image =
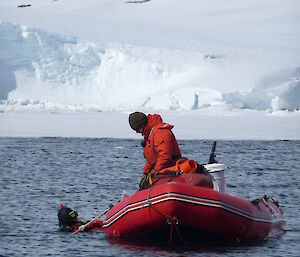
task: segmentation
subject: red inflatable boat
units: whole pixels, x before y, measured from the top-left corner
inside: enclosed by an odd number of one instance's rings
[[[286,222],[282,210],[277,202],[270,197],[266,196],[260,197],[254,200],[249,200],[234,196],[218,191],[206,185],[201,185],[201,178],[202,174],[178,174],[175,176],[165,176],[154,181],[151,187],[137,192],[130,197],[126,197],[112,207],[104,220],[103,227],[105,234],[109,237],[124,239],[135,239],[143,237],[148,237],[155,238],[159,236],[166,236],[167,240],[176,237],[184,241],[189,237],[198,238],[202,235],[206,237],[210,236],[217,239],[233,241],[243,241],[262,240],[267,238],[274,233],[281,231]]]

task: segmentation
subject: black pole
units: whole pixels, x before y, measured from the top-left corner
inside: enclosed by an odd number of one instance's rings
[[[216,153],[215,155],[217,141],[214,141],[213,144],[211,151],[211,153],[209,159],[208,164],[217,163],[216,158],[215,160],[216,155]]]

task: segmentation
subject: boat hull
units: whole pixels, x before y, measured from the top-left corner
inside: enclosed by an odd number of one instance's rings
[[[143,190],[137,192],[131,196],[124,199],[112,208],[107,215],[103,225],[104,232],[108,237],[121,238],[140,238],[155,234],[159,235],[161,231],[168,231],[180,237],[185,231],[189,231],[189,233],[207,235],[226,240],[250,241],[255,240],[262,240],[268,237],[273,233],[280,231],[285,224],[285,219],[281,209],[277,203],[271,198],[265,197],[251,201],[212,190],[212,189],[180,183],[172,182],[159,185]]]

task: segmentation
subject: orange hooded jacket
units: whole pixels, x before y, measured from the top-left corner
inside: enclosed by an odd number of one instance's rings
[[[161,116],[157,114],[153,115],[149,114],[147,123],[142,134],[143,134],[146,144],[144,148],[144,156],[146,160],[146,163],[144,167],[144,174],[149,172],[154,173],[168,167],[175,165],[176,161],[181,157],[181,153],[176,139],[174,135],[171,130],[174,126],[163,122]]]

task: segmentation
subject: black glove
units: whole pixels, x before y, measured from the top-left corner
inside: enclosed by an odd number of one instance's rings
[[[142,190],[148,187],[149,180],[148,175],[148,173],[145,173],[145,174],[141,180],[139,184],[139,190]]]

